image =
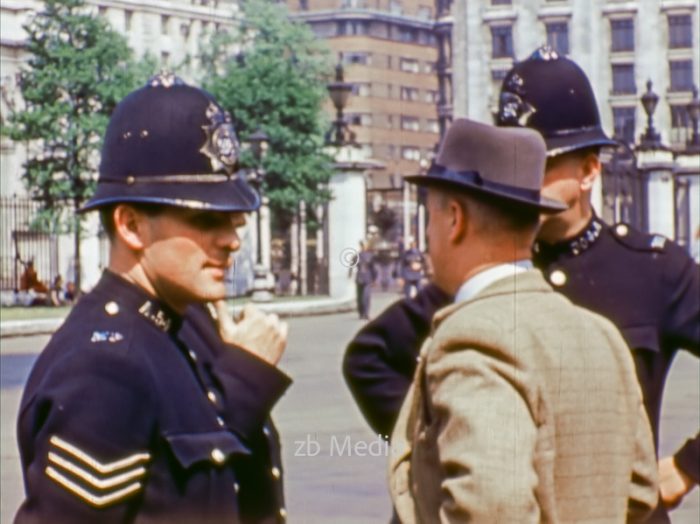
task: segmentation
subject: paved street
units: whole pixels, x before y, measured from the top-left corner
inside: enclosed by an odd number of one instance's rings
[[[291,319],[290,342],[282,367],[294,377],[295,383],[276,408],[274,416],[283,438],[288,506],[291,523],[374,524],[388,521],[390,510],[385,485],[385,456],[369,456],[369,452],[379,451],[375,439],[361,418],[344,384],[340,371],[343,348],[361,324],[353,313],[329,316]],[[37,352],[49,337],[2,339],[0,363],[1,469],[0,524],[10,523],[23,494],[15,440],[14,427],[21,389]],[[695,359],[683,353],[676,361],[669,380],[665,399],[661,441],[662,453],[673,450],[700,426],[700,367]],[[673,515],[675,524],[697,523],[700,519],[700,494],[697,488]],[[381,295],[374,298],[373,313],[394,299],[395,295]],[[355,454],[356,444],[365,442],[370,445],[365,457]],[[348,454],[350,444],[354,454]]]

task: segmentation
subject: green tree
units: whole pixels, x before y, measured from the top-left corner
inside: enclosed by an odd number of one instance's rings
[[[29,143],[28,157],[22,177],[31,197],[41,202],[42,208],[34,227],[55,232],[73,231],[74,235],[76,288],[80,290],[80,256],[81,218],[76,212],[94,191],[96,170],[102,138],[110,115],[118,101],[138,85],[143,85],[153,66],[151,60],[135,61],[125,39],[111,28],[106,21],[90,13],[83,0],[45,0],[43,9],[24,26],[27,33],[26,43],[29,59],[20,74],[21,107],[10,108],[10,114],[2,132],[14,140]]]
[[[300,201],[305,201],[309,210],[329,199],[328,191],[321,189],[331,176],[331,159],[323,152],[324,136],[328,123],[322,107],[327,95],[325,86],[333,69],[329,51],[305,23],[290,21],[285,4],[267,0],[244,0],[242,7],[244,15],[241,32],[235,35],[218,33],[201,46],[200,57],[205,75],[203,84],[231,114],[242,141],[259,129],[268,134],[270,147],[263,162],[266,175],[263,186],[276,219],[283,227],[297,210]],[[255,161],[249,152],[241,158],[242,167],[253,167]],[[242,48],[243,52],[231,53],[234,47]]]

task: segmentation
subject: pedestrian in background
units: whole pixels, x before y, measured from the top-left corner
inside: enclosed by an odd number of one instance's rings
[[[369,319],[369,314],[371,302],[371,288],[377,277],[377,272],[374,253],[370,250],[366,241],[360,241],[359,245],[360,249],[357,255],[355,266],[351,267],[350,272],[355,272],[357,310],[360,319]]]
[[[423,255],[417,247],[415,241],[411,239],[409,245],[409,249],[405,250],[401,258],[401,277],[403,281],[403,291],[405,298],[411,298],[415,296],[420,289],[422,280],[425,273],[425,259]]]
[[[26,496],[15,519],[18,524],[42,522],[61,523],[159,522],[166,523],[281,523],[285,520],[279,440],[268,413],[291,382],[276,366],[286,345],[287,327],[276,318],[247,305],[237,323],[232,320],[224,303],[226,275],[241,244],[237,231],[261,201],[237,170],[239,146],[231,118],[208,93],[186,85],[170,74],[161,74],[120,102],[111,117],[105,137],[96,193],[82,211],[98,210],[110,243],[109,266],[94,289],[82,297],[38,358],[24,391],[17,425]]]
[[[566,208],[563,203],[540,196],[546,151],[541,135],[529,129],[502,129],[466,120],[456,120],[448,130],[435,164],[426,175],[410,177],[408,181],[428,188],[427,207],[430,216],[427,231],[436,284],[456,299],[435,315],[431,336],[422,348],[418,367],[391,439],[390,488],[397,514],[402,523],[582,522],[637,523],[657,504],[657,483],[653,440],[631,357],[619,332],[609,321],[575,305],[552,289],[529,259],[540,213],[553,214]]]

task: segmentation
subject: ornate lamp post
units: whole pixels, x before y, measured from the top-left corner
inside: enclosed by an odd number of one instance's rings
[[[326,143],[338,147],[354,143],[355,139],[355,134],[348,128],[348,124],[345,121],[343,112],[352,91],[352,84],[344,81],[344,72],[342,63],[337,63],[335,70],[335,81],[327,84],[327,89],[336,110],[336,119],[333,121],[332,126],[326,137]]]
[[[647,127],[645,132],[641,137],[640,149],[657,149],[661,147],[661,142],[660,135],[656,131],[653,124],[653,115],[659,100],[658,95],[652,91],[652,80],[647,80],[647,90],[641,98],[642,105],[647,116]]]
[[[693,97],[686,107],[687,112],[692,124],[692,135],[687,141],[687,148],[690,153],[700,153],[700,135],[698,131],[700,116],[700,101],[698,97],[698,90],[697,86],[693,86]]]

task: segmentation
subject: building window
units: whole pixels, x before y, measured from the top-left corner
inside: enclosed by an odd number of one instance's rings
[[[420,131],[420,126],[419,120],[417,117],[401,116],[401,129],[408,131]]]
[[[419,161],[421,157],[420,153],[420,149],[417,147],[407,146],[401,147],[401,157],[406,160]]]
[[[161,34],[163,35],[167,35],[169,34],[169,30],[170,16],[166,15],[161,15]]]
[[[512,0],[491,0],[491,4],[494,5],[510,5],[512,4]]]
[[[99,6],[98,9],[98,16],[103,17],[105,16],[107,12],[107,8],[103,6]]]
[[[397,15],[402,15],[403,13],[403,9],[400,0],[390,0],[389,5],[389,9],[390,13]]]
[[[170,52],[166,51],[162,51],[161,54],[161,65],[164,67],[168,67],[170,64]]]
[[[569,52],[569,43],[568,24],[565,22],[553,22],[546,24],[547,42],[549,46],[562,55],[567,55]]]
[[[132,25],[133,13],[131,10],[124,10],[124,15],[125,31],[129,31],[132,29]]]
[[[348,64],[369,65],[371,62],[371,58],[369,53],[361,52],[353,52],[349,53],[343,53],[343,63]]]
[[[357,82],[352,85],[352,94],[358,96],[370,96],[371,90],[371,84],[364,82]]]
[[[508,25],[508,26],[491,26],[492,42],[492,58],[509,58],[513,56],[512,26]]]
[[[681,105],[670,105],[671,117],[671,133],[670,140],[672,145],[685,145],[686,141],[689,137],[689,130],[691,126],[689,115],[685,104]]]
[[[418,43],[419,33],[417,29],[404,27],[398,27],[398,41],[410,43]]]
[[[400,60],[400,70],[405,72],[418,73],[419,71],[419,63],[416,59],[402,58]]]
[[[438,120],[432,119],[430,119],[426,121],[425,131],[432,133],[439,133],[439,124]]]
[[[668,15],[669,37],[669,48],[688,48],[692,47],[692,24],[691,15]]]
[[[610,21],[611,27],[611,52],[634,51],[634,20],[631,18],[626,18],[624,19],[614,19]]]
[[[614,133],[614,138],[630,144],[634,143],[635,139],[635,107],[613,107]]]
[[[669,62],[670,70],[670,91],[691,91],[693,87],[692,60],[674,60]]]
[[[438,91],[434,90],[426,90],[425,93],[425,102],[428,103],[436,103],[438,100]]]
[[[617,64],[612,66],[613,84],[613,94],[632,94],[636,93],[635,77],[634,72],[634,64]]]
[[[432,15],[432,8],[427,6],[420,6],[419,5],[417,14],[418,18],[425,20],[427,20],[431,19]]]
[[[411,87],[401,86],[400,99],[406,101],[419,101],[419,89]]]
[[[349,122],[351,125],[364,126],[372,126],[372,115],[368,113],[349,113],[348,116]]]
[[[369,30],[369,23],[366,21],[339,21],[338,24],[338,30],[337,34],[340,36],[349,35],[364,35],[368,34]]]

